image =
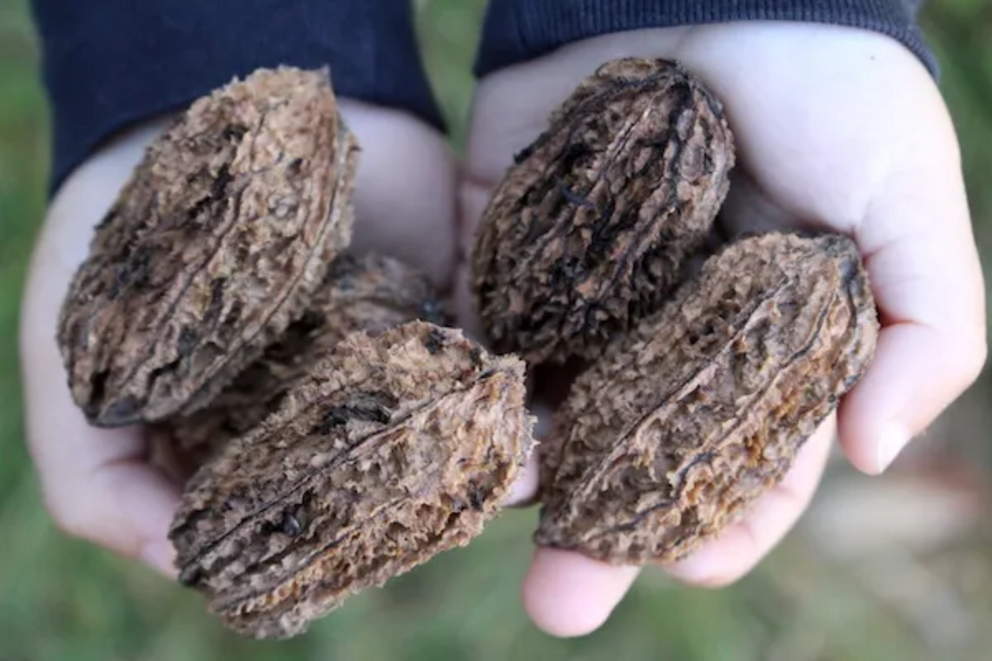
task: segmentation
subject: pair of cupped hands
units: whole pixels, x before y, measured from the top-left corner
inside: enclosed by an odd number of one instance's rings
[[[855,239],[867,266],[882,325],[876,356],[866,376],[802,449],[785,480],[761,497],[745,518],[687,559],[662,569],[692,586],[724,586],[747,574],[780,540],[809,504],[836,438],[851,464],[869,475],[883,472],[911,438],[919,434],[978,377],[986,356],[984,284],[971,227],[955,130],[935,82],[917,57],[896,41],[872,32],[829,26],[774,22],[647,30],[608,35],[576,43],[537,60],[504,69],[481,80],[474,97],[465,161],[457,164],[443,136],[411,115],[342,98],[342,113],[362,145],[357,181],[354,248],[379,250],[425,268],[438,285],[455,293],[459,325],[475,335],[467,262],[476,223],[514,154],[540,134],[552,109],[604,61],[626,56],[674,58],[702,78],[722,100],[738,144],[737,164],[721,219],[729,231],[790,227],[838,231]],[[149,442],[141,427],[109,430],[90,427],[71,400],[54,336],[58,311],[76,267],[85,257],[92,232],[162,124],[156,121],[120,137],[79,167],[56,194],[36,250],[23,305],[21,342],[28,438],[50,513],[63,531],[142,561],[174,577],[168,530],[182,486],[152,462]],[[580,635],[598,629],[638,575],[638,568],[607,566],[569,552],[537,548],[523,585],[523,605],[537,626],[556,636]],[[532,464],[512,491],[511,505],[529,502],[538,487]]]

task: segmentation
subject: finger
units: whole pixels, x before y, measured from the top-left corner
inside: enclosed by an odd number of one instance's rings
[[[522,593],[524,608],[535,624],[550,635],[561,637],[581,636],[593,632],[603,624],[623,597],[639,573],[639,568],[630,566],[615,566],[596,561],[574,552],[542,547],[536,549],[528,572],[524,580]]]
[[[782,539],[806,509],[816,489],[825,467],[833,440],[836,436],[836,416],[831,415],[799,451],[793,466],[780,483],[757,499],[741,521],[731,526],[718,537],[700,548],[685,560],[664,566],[665,571],[678,580],[698,586],[719,587],[733,583],[751,571]]]
[[[35,457],[45,475],[42,481],[46,505],[56,524],[66,534],[90,541],[124,556],[141,560],[168,578],[176,579],[175,552],[167,533],[179,500],[179,489],[148,462],[143,449],[137,449],[129,456],[122,452],[120,457],[100,464],[85,464],[68,469],[64,463],[58,464]],[[128,443],[123,433],[106,433],[92,439],[73,439],[74,454],[91,443]],[[47,433],[54,430],[35,427],[30,433]]]
[[[43,376],[61,368],[54,351],[46,345],[37,345],[25,351],[25,383],[27,435],[31,452],[39,473],[46,504],[56,524],[68,534],[89,540],[128,557],[140,558],[169,577],[174,576],[171,545],[166,535],[180,496],[177,487],[148,462],[146,445],[137,428],[105,430],[90,427],[72,401],[65,386]]]
[[[441,134],[408,114],[343,98],[340,103],[341,113],[360,143],[355,193],[356,219],[351,250],[358,252],[378,250],[425,270],[439,288],[450,289],[455,257],[456,239],[455,202],[456,170],[452,154]]]
[[[931,123],[937,135],[913,144],[921,161],[893,174],[885,183],[857,232],[883,326],[873,364],[866,375],[840,406],[840,436],[845,453],[853,464],[866,473],[882,473],[912,437],[920,433],[976,379],[985,363],[986,351],[984,286],[952,130],[943,111],[933,110]]]
[[[523,586],[523,601],[525,609],[537,626],[551,635],[566,637],[579,636],[592,632],[604,623],[638,574],[637,567],[614,566],[595,561],[576,553],[548,548],[537,548]],[[539,451],[538,447],[532,454],[523,475],[514,486],[509,506],[530,505],[538,495]],[[538,419],[534,434],[540,443],[552,429],[553,406],[542,397],[536,397],[531,409]]]

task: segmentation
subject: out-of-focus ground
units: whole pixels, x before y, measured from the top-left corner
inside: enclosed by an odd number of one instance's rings
[[[43,211],[47,157],[47,114],[37,74],[38,54],[25,0],[0,0],[0,534],[0,659],[7,661],[71,660],[78,661],[224,659],[408,659],[412,660],[585,659],[929,661],[936,659],[992,659],[992,565],[990,382],[987,376],[949,411],[883,479],[859,476],[838,459],[832,465],[812,507],[793,534],[749,577],[729,589],[710,591],[681,589],[659,573],[647,572],[605,628],[582,641],[556,641],[534,630],[520,609],[517,590],[530,552],[528,537],[536,518],[534,511],[515,511],[503,517],[469,548],[448,553],[382,589],[363,594],[320,623],[305,637],[283,643],[259,643],[235,638],[204,614],[200,596],[164,581],[142,567],[57,533],[45,514],[23,440],[16,342],[17,311],[27,257]],[[992,5],[983,0],[935,0],[928,5],[924,23],[943,68],[942,85],[961,137],[976,231],[986,263],[992,262]],[[469,69],[483,4],[482,0],[421,0],[420,6],[427,61],[458,146],[473,82]]]

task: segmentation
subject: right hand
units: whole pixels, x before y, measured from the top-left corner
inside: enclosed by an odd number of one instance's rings
[[[756,21],[608,34],[575,43],[541,58],[498,71],[482,81],[476,94],[469,134],[466,173],[460,188],[465,239],[470,250],[473,229],[515,155],[545,129],[548,114],[587,76],[606,61],[625,56],[674,58],[703,79],[722,100],[738,144],[737,165],[721,216],[727,234],[774,228],[813,228],[847,234],[855,240],[865,260],[882,325],[876,356],[864,379],[843,400],[839,409],[804,446],[784,480],[754,503],[746,517],[683,561],[665,568],[677,578],[694,585],[723,586],[744,576],[778,543],[805,510],[822,474],[835,431],[850,462],[865,473],[880,474],[903,448],[974,381],[984,364],[986,352],[984,283],[970,221],[954,127],[936,85],[914,54],[895,40],[873,32],[824,25]],[[583,635],[601,626],[635,579],[639,568],[598,563],[576,553],[538,547],[523,587],[525,608],[541,629],[559,636]],[[468,289],[468,270],[463,264],[460,282],[462,324],[477,326]]]

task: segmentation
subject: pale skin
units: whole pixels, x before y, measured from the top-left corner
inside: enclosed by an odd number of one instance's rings
[[[714,587],[729,585],[750,571],[784,536],[809,504],[835,440],[854,468],[877,475],[978,377],[986,356],[984,287],[964,189],[956,134],[937,86],[917,58],[898,42],[874,33],[837,27],[778,23],[742,23],[642,31],[604,36],[578,43],[535,61],[503,70],[481,81],[475,95],[466,161],[456,164],[441,135],[407,114],[343,100],[343,111],[363,146],[358,178],[356,246],[383,250],[427,268],[439,285],[453,284],[463,327],[478,330],[469,305],[464,254],[484,205],[515,153],[539,134],[549,113],[596,65],[619,56],[672,57],[703,78],[723,100],[738,141],[738,167],[725,208],[732,231],[766,227],[812,227],[854,236],[866,262],[883,324],[877,355],[867,375],[803,449],[785,481],[762,497],[746,518],[685,561],[662,568],[687,584]],[[65,532],[146,562],[171,577],[175,575],[166,531],[179,496],[179,484],[149,460],[149,446],[141,429],[101,430],[89,427],[71,401],[53,335],[58,308],[76,266],[84,258],[92,227],[102,216],[160,124],[153,124],[119,138],[74,172],[52,203],[35,254],[24,301],[21,338],[29,441],[51,515]],[[639,574],[636,568],[607,566],[568,552],[537,548],[523,587],[523,606],[537,626],[556,636],[578,636],[599,628]],[[529,501],[538,485],[532,469],[514,489],[513,504]]]

